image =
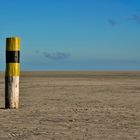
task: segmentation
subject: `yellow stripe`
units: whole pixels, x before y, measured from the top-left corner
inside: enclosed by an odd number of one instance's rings
[[[6,63],[6,76],[19,76],[20,74],[20,64],[18,63]]]
[[[12,37],[10,38],[6,38],[6,50],[9,51],[19,51],[20,49],[20,38],[16,37]]]

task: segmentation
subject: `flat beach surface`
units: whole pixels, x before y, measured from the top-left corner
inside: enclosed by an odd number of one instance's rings
[[[139,140],[140,138],[140,72],[106,72],[22,72],[21,76],[20,85],[20,110],[4,110],[4,76],[1,72],[0,75],[0,140]]]

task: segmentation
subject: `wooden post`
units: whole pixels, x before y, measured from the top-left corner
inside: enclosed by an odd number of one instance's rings
[[[12,38],[7,38],[6,41],[6,63],[5,80],[5,108],[14,109],[18,109],[19,107],[19,84],[20,68],[20,39],[17,37],[10,37]]]

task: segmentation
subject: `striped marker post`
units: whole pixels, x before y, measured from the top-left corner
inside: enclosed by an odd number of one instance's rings
[[[18,109],[19,107],[19,84],[20,68],[20,39],[17,37],[13,37],[9,38],[6,38],[6,63],[5,80],[5,108],[14,109]]]

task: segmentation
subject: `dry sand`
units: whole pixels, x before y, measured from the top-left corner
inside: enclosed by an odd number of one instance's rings
[[[0,75],[0,122],[0,140],[70,140],[140,140],[140,72],[24,72],[21,77],[20,92],[20,110],[4,110],[4,77],[2,73]]]

